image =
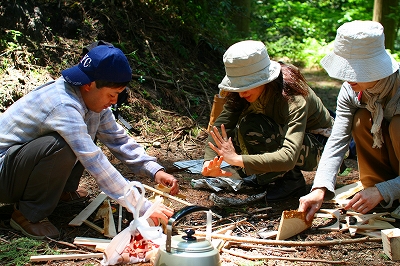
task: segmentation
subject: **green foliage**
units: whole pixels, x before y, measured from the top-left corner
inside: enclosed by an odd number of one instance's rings
[[[337,28],[344,23],[353,20],[371,20],[373,12],[373,0],[364,1],[358,0],[313,0],[291,1],[269,0],[271,1],[257,1],[253,7],[253,18],[251,28],[251,39],[263,40],[267,45],[270,56],[274,58],[285,59],[284,61],[292,63],[302,67],[311,67],[318,66],[320,60],[331,48],[328,44],[334,40]]]
[[[50,248],[46,242],[31,239],[29,238],[23,237],[21,238],[15,238],[10,241],[12,242],[2,243],[0,245],[0,257],[1,265],[8,266],[19,266],[26,265],[29,261],[31,256],[38,255],[40,251],[40,255],[47,254],[57,254]]]
[[[2,50],[12,51],[18,49],[20,49],[20,45],[19,40],[23,35],[20,31],[14,30],[6,30],[5,33],[5,35],[1,36],[0,41],[0,46]]]
[[[386,253],[382,253],[378,256],[381,256],[379,257],[386,261],[390,261],[391,260],[388,255],[384,254]]]

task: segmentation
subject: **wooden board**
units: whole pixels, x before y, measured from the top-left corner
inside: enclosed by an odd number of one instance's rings
[[[101,192],[91,203],[74,218],[69,224],[71,226],[78,226],[82,225],[83,221],[85,221],[97,208],[107,197],[107,195],[103,192]]]
[[[331,200],[328,202],[341,202],[352,196],[363,189],[363,187],[360,181],[347,185],[344,186],[335,190],[335,197]]]
[[[312,221],[308,222],[305,221],[306,213],[304,212],[299,212],[295,210],[292,210],[288,211],[283,211],[282,214],[280,224],[279,226],[277,235],[276,240],[284,240],[293,236],[307,229],[312,226]]]

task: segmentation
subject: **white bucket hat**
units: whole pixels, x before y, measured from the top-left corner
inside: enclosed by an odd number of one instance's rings
[[[334,51],[325,56],[320,62],[323,68],[326,70],[330,77],[345,81],[354,82],[367,82],[376,81],[389,76],[399,69],[399,65],[395,60],[385,49],[383,28],[380,23],[372,21],[353,21],[344,24],[338,28],[336,37],[334,43]]]
[[[218,86],[222,90],[234,92],[241,92],[249,90],[272,81],[278,77],[281,68],[279,63],[274,61],[270,60],[267,50],[264,44],[259,41],[247,40],[236,43],[229,47],[227,51],[224,53],[223,60],[225,67],[226,75]]]

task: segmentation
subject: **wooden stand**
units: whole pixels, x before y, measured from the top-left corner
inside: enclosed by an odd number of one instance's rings
[[[391,260],[396,261],[400,260],[400,229],[398,228],[393,228],[395,229],[390,229],[382,230],[381,232],[383,245],[383,249],[385,253]]]

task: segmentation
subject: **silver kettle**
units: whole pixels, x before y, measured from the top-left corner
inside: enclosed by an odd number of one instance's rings
[[[194,229],[185,230],[186,236],[178,235],[172,236],[172,230],[175,223],[183,217],[194,212],[201,211],[209,211],[209,209],[203,206],[191,205],[193,206],[188,206],[178,211],[169,219],[167,227],[167,237],[165,245],[161,245],[156,255],[154,262],[154,266],[174,266],[178,265],[189,266],[221,266],[219,252],[206,238],[194,237]],[[207,220],[208,225],[212,223]]]

